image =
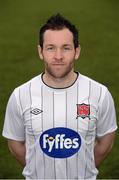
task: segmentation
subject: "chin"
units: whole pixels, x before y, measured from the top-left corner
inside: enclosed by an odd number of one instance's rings
[[[58,73],[60,74],[56,73],[52,73],[51,75],[53,75],[51,76],[57,79],[61,79],[65,78],[68,74],[69,73]]]
[[[68,77],[68,75],[71,71],[73,69],[69,69],[62,71],[64,70],[60,70],[56,69],[57,70],[52,69],[48,69],[47,71],[49,75],[50,75],[54,78],[59,79],[63,78],[62,79],[66,77],[67,75]]]

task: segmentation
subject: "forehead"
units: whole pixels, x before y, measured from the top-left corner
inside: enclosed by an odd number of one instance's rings
[[[72,44],[73,42],[73,36],[72,32],[71,32],[66,28],[65,28],[61,30],[46,30],[44,34],[44,44]]]

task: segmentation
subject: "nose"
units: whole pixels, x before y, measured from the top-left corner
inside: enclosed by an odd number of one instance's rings
[[[58,60],[62,60],[63,58],[63,54],[61,50],[62,49],[57,49],[55,52],[55,59]]]

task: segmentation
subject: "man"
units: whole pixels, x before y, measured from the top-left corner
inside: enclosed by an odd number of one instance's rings
[[[75,26],[73,25],[66,19],[59,14],[51,17],[41,29],[40,32],[38,50],[40,58],[44,62],[45,70],[44,72],[26,83],[15,89],[10,98],[7,106],[3,134],[8,140],[8,145],[11,152],[24,167],[23,174],[26,179],[96,179],[98,172],[97,168],[109,153],[111,150],[113,143],[116,129],[117,129],[114,104],[111,95],[106,87],[97,82],[74,71],[74,62],[79,58],[80,52],[80,47],[78,41],[78,32]]]

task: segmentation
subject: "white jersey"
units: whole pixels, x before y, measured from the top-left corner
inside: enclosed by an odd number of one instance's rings
[[[23,175],[28,179],[96,179],[98,172],[95,166],[94,157],[94,148],[95,138],[103,136],[116,130],[117,128],[114,104],[111,95],[106,87],[83,75],[79,74],[76,81],[72,86],[62,89],[55,89],[46,85],[42,79],[42,75],[37,76],[26,83],[15,89],[10,98],[7,106],[3,134],[4,137],[18,141],[26,141],[26,165],[23,171]]]

